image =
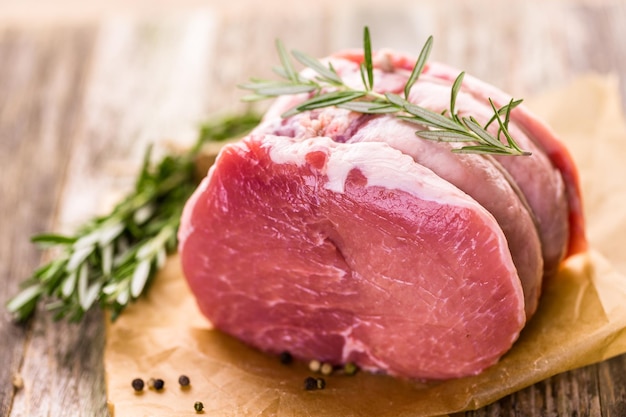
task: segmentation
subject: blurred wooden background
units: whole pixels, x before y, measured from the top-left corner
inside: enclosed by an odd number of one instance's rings
[[[107,205],[106,199],[123,191],[132,181],[147,142],[190,144],[201,120],[243,108],[238,99],[244,94],[234,86],[252,76],[265,76],[277,62],[273,41],[280,37],[287,45],[320,57],[340,48],[361,46],[362,26],[370,26],[375,47],[386,47],[417,53],[428,35],[435,35],[433,58],[457,66],[521,98],[564,85],[578,75],[590,72],[617,75],[622,101],[626,103],[626,4],[621,1],[450,1],[330,1],[305,2],[234,0],[228,1],[118,1],[94,3],[65,0],[53,3],[40,0],[0,1],[0,231],[0,301],[3,305],[41,260],[41,254],[29,241],[30,235],[50,230],[69,230]],[[29,324],[17,327],[3,308],[0,312],[0,416],[107,416],[103,360],[104,329],[101,311],[94,311],[80,324],[55,323],[41,310]],[[626,415],[626,356],[550,378],[468,416]],[[20,390],[12,384],[17,376],[24,382]]]

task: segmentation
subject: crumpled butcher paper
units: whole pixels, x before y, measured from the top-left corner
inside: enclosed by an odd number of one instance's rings
[[[170,258],[165,268],[156,278],[147,295],[131,306],[113,323],[107,318],[105,360],[106,381],[109,407],[114,417],[165,416],[195,416],[194,403],[203,402],[205,416],[350,416],[409,417],[441,415],[482,407],[507,395],[551,376],[626,352],[626,257],[621,255],[626,229],[626,185],[622,174],[626,157],[626,130],[615,77],[591,75],[577,79],[567,87],[526,101],[567,143],[580,169],[591,250],[587,253],[570,258],[556,277],[547,283],[537,312],[510,351],[494,366],[477,376],[427,384],[360,372],[353,376],[339,374],[326,377],[326,389],[310,391],[303,390],[303,379],[312,374],[304,363],[281,364],[278,358],[261,353],[218,331],[200,314],[183,276],[176,255]],[[142,393],[135,393],[131,386],[133,378],[162,378],[166,384],[163,390],[144,389]],[[184,373],[191,381],[189,388],[180,388],[177,378]]]

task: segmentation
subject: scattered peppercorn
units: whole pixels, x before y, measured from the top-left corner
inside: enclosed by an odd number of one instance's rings
[[[199,413],[203,411],[204,407],[203,403],[198,401],[194,403],[194,410]]]
[[[311,360],[309,363],[309,369],[313,372],[319,372],[319,371],[321,367],[321,362],[317,360]]]
[[[280,362],[285,365],[288,365],[292,363],[293,359],[292,355],[289,352],[285,351],[280,354]]]
[[[307,377],[304,381],[304,389],[307,390],[313,390],[317,389],[317,382],[315,378],[311,377]]]
[[[308,391],[312,391],[317,389],[317,379],[313,378],[312,376],[308,376],[304,381],[304,389]]]
[[[328,376],[329,375],[333,372],[333,366],[329,363],[322,363],[319,371],[324,375]]]
[[[187,387],[190,385],[190,381],[189,377],[185,375],[181,375],[178,380],[179,383],[181,387]]]
[[[346,375],[355,375],[358,370],[358,368],[354,363],[350,362],[349,362],[344,365],[344,369],[343,370]]]
[[[161,379],[156,379],[154,383],[154,387],[156,390],[160,390],[163,389],[164,385],[164,381]]]
[[[151,389],[159,390],[163,389],[164,385],[164,381],[161,379],[157,379],[151,378],[148,382],[148,387]]]
[[[144,382],[142,379],[138,378],[134,379],[133,378],[132,385],[133,389],[137,392],[139,392],[143,390],[144,386]]]

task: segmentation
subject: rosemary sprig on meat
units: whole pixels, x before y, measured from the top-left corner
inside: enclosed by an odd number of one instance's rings
[[[275,73],[283,80],[270,80],[254,79],[239,86],[253,92],[243,100],[254,101],[280,96],[306,93],[311,97],[284,113],[282,117],[288,117],[305,111],[334,106],[361,113],[374,114],[391,114],[408,122],[427,128],[416,131],[416,135],[424,139],[467,144],[451,151],[459,153],[478,153],[504,155],[530,155],[530,152],[521,149],[508,130],[511,110],[520,104],[523,100],[513,100],[498,109],[490,98],[489,102],[494,112],[490,120],[482,126],[473,116],[460,116],[455,109],[456,100],[465,74],[461,72],[452,85],[449,109],[441,114],[409,102],[409,93],[422,72],[432,48],[433,38],[429,37],[422,49],[404,88],[404,96],[388,93],[379,93],[374,90],[374,72],[370,34],[369,29],[365,26],[363,39],[364,61],[359,65],[363,88],[355,89],[346,85],[331,63],[326,64],[298,50],[292,52],[292,57],[301,64],[314,70],[317,75],[313,78],[306,77],[296,71],[287,51],[279,39],[276,44],[282,66],[274,69]],[[495,135],[488,131],[489,126],[495,122],[498,127]]]
[[[163,265],[166,255],[176,249],[178,227],[183,206],[197,185],[195,175],[195,160],[203,144],[209,141],[217,141],[240,136],[256,126],[261,118],[251,112],[205,124],[194,147],[182,155],[166,155],[158,164],[152,164],[148,148],[133,191],[108,214],[94,219],[81,227],[73,235],[43,234],[33,237],[32,241],[46,248],[54,249],[57,255],[50,261],[37,269],[23,284],[23,289],[7,303],[7,309],[20,321],[27,319],[32,314],[39,300],[46,299],[46,309],[53,311],[56,319],[65,318],[78,322],[93,305],[98,304],[111,310],[113,319],[131,302],[143,293],[157,270]]]

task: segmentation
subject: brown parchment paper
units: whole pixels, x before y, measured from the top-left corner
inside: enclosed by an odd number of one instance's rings
[[[194,402],[203,401],[206,416],[431,416],[478,408],[550,376],[626,352],[626,260],[619,250],[626,227],[626,188],[623,177],[626,154],[626,133],[615,78],[590,76],[575,80],[569,87],[527,101],[567,142],[580,168],[592,251],[568,260],[556,278],[547,283],[537,313],[524,330],[513,348],[499,363],[478,376],[437,383],[425,384],[361,372],[354,376],[330,375],[325,390],[303,391],[303,379],[310,374],[305,364],[282,365],[277,358],[260,353],[213,329],[200,313],[182,275],[177,256],[172,256],[146,296],[127,309],[115,323],[107,321],[105,359],[108,400],[113,416],[194,416]],[[134,393],[130,382],[136,378],[163,378],[166,387],[160,392],[148,389],[139,394]],[[177,381],[180,374],[186,374],[192,380],[189,388],[181,389]]]

